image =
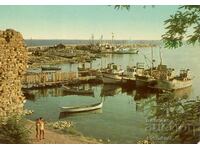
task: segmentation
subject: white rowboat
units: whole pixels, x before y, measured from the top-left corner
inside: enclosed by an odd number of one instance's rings
[[[94,110],[101,109],[103,106],[103,100],[102,102],[86,106],[72,107],[61,107],[61,111],[64,112],[68,113],[72,113],[85,112]]]

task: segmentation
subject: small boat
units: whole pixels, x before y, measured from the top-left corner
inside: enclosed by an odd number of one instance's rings
[[[63,86],[64,91],[68,93],[69,94],[85,95],[94,95],[94,93],[92,89],[86,89],[72,88],[65,86]]]
[[[101,109],[103,106],[103,101],[95,104],[85,106],[71,107],[61,107],[61,111],[63,112],[72,113],[85,112],[94,110]]]
[[[61,70],[61,67],[54,66],[44,67],[44,66],[40,68],[44,71],[53,70]]]
[[[156,84],[151,88],[159,89],[168,90],[177,90],[187,88],[192,86],[192,79],[189,72],[189,69],[183,70],[185,69],[181,70],[180,71],[180,75],[169,79],[160,79],[156,80]]]
[[[121,84],[123,80],[122,81],[122,76],[119,76],[123,74],[124,70],[120,69],[120,66],[113,64],[115,63],[111,63],[106,66],[108,67],[101,70],[102,74],[102,80],[104,84]]]
[[[124,78],[122,79],[123,81],[122,83],[126,86],[130,87],[134,87],[136,84],[136,75],[142,75],[144,70],[144,63],[137,63],[136,66],[127,66],[127,68],[123,74],[122,77]]]
[[[112,53],[119,54],[138,54],[139,50],[138,49],[126,48],[119,48],[121,49],[117,49]]]

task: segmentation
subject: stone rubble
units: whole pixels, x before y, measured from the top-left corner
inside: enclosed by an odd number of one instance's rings
[[[62,129],[69,128],[75,124],[71,121],[58,121],[56,122],[48,124],[53,127],[55,129]]]

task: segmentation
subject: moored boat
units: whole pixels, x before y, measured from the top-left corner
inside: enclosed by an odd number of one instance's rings
[[[84,89],[74,88],[73,86],[73,88],[65,86],[63,86],[64,92],[68,93],[69,94],[84,95],[94,95],[94,91],[91,89]]]
[[[185,70],[180,70],[180,72],[179,76],[176,76],[172,78],[168,79],[160,79],[156,80],[156,83],[152,88],[164,90],[174,90],[183,89],[189,87],[193,86],[192,85],[192,79],[189,74],[189,69]]]
[[[142,63],[137,63],[136,66],[127,66],[127,69],[125,71],[122,76],[123,84],[127,85],[128,86],[135,86],[136,84],[136,75],[142,75],[143,73],[144,68],[144,64]]]
[[[146,87],[150,84],[152,84],[155,80],[153,76],[151,76],[152,70],[153,69],[146,69],[145,71],[144,64],[143,64],[138,68],[140,68],[140,72],[135,75],[136,81],[135,80],[136,87]]]
[[[101,109],[103,106],[103,101],[100,102],[95,104],[85,106],[71,107],[61,107],[61,111],[63,112],[72,113],[85,112],[94,110]]]
[[[103,73],[102,77],[103,75],[102,79],[104,84],[119,84],[123,83],[123,79],[122,81],[123,77],[118,75],[119,74],[115,74]]]
[[[125,70],[120,69],[120,66],[113,64],[115,63],[111,63],[106,66],[108,67],[101,70],[102,75],[102,79],[103,83],[108,84],[121,84],[123,80],[121,79],[123,78],[122,75],[124,71]]]
[[[124,48],[118,48],[120,49],[116,49],[113,53],[118,54],[138,54],[139,50],[138,52],[138,49]]]
[[[156,78],[151,77],[153,76],[147,75],[143,75],[139,76],[141,75],[136,75],[136,87],[148,87],[150,85],[154,84],[156,80],[154,79]]]

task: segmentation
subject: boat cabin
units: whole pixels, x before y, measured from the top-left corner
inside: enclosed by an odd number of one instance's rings
[[[181,69],[180,71],[179,78],[182,79],[190,79],[191,78],[191,74],[189,69]]]
[[[103,72],[112,73],[117,74],[121,74],[125,71],[123,70],[122,70],[120,65],[117,65],[113,63],[110,63],[108,64],[106,69],[102,69]]]

